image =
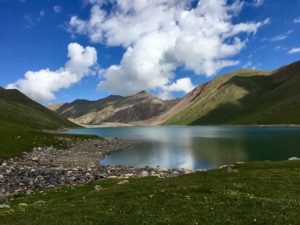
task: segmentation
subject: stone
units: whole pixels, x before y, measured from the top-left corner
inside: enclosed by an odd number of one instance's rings
[[[46,201],[42,200],[37,200],[39,201],[36,201],[32,204],[35,206],[41,206],[46,204]]]
[[[287,160],[291,161],[295,161],[300,160],[300,158],[296,157],[292,157]]]
[[[226,171],[228,173],[234,174],[239,172],[239,170],[234,168],[228,167]]]
[[[34,193],[33,192],[32,190],[27,190],[26,193],[26,195],[30,195]]]
[[[116,184],[121,185],[126,184],[130,182],[128,180],[124,180],[119,182]]]
[[[26,203],[19,203],[18,206],[21,207],[27,207],[29,205]]]
[[[4,204],[0,204],[0,209],[10,209],[11,208],[10,205]]]
[[[34,158],[33,156],[31,160],[34,161],[38,161],[39,158],[36,156],[34,156]]]
[[[1,173],[0,176],[0,180],[4,179],[4,177]]]
[[[135,175],[132,173],[128,173],[130,174],[125,174],[125,177],[133,177]]]
[[[244,162],[237,162],[234,164],[238,165],[242,165],[246,163]]]
[[[218,168],[221,169],[229,167],[228,165],[223,165]]]
[[[95,185],[94,190],[97,191],[103,190],[103,187],[99,185]]]
[[[183,174],[189,174],[193,173],[193,170],[187,169],[183,169]]]
[[[147,171],[142,171],[140,175],[142,176],[140,177],[147,177],[149,175]]]
[[[159,168],[159,172],[168,172],[168,169],[166,168]]]

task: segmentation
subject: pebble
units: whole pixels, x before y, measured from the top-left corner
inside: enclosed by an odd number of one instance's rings
[[[0,189],[3,196],[7,197],[12,196],[21,192],[31,195],[38,190],[45,188],[54,188],[66,185],[74,185],[82,183],[86,183],[92,180],[97,180],[105,178],[126,180],[133,177],[146,177],[150,175],[164,178],[182,175],[185,172],[181,170],[171,170],[159,167],[155,168],[146,167],[144,168],[135,168],[131,166],[104,165],[96,164],[99,159],[99,152],[103,158],[107,155],[129,146],[136,142],[116,140],[90,140],[88,141],[80,141],[70,146],[69,150],[63,150],[52,147],[38,147],[29,152],[24,153],[22,156],[8,159],[0,164]]]
[[[32,161],[38,161],[39,159],[39,158],[35,156],[35,157],[32,158]]]

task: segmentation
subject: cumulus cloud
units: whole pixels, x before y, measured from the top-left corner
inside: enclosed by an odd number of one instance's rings
[[[298,48],[292,48],[289,52],[289,54],[293,54],[300,53],[300,47]]]
[[[192,82],[190,77],[185,77],[177,80],[173,83],[164,87],[163,88],[162,92],[159,94],[161,98],[166,99],[167,99],[174,97],[170,94],[172,93],[177,92],[182,92],[187,93],[193,90],[195,87]]]
[[[115,94],[129,95],[144,89],[148,90],[173,91],[170,87],[178,86],[174,72],[180,66],[197,74],[211,76],[224,67],[236,65],[240,62],[233,59],[245,46],[248,39],[248,34],[255,34],[260,27],[269,23],[269,19],[258,22],[233,23],[233,18],[239,13],[243,6],[242,2],[235,0],[232,4],[228,4],[226,0],[203,0],[199,1],[181,0],[87,0],[92,5],[90,17],[86,20],[73,16],[69,23],[69,31],[75,34],[87,35],[91,42],[104,44],[108,46],[122,46],[126,50],[119,65],[114,65],[104,70],[101,76],[101,80],[98,86],[99,90],[108,90]],[[106,4],[111,4],[113,7],[102,7]],[[188,92],[188,88],[182,91]]]
[[[70,43],[68,46],[68,55],[69,59],[66,63],[64,67],[59,68],[58,70],[52,71],[49,69],[43,69],[39,71],[30,71],[26,72],[23,79],[19,79],[14,83],[8,84],[6,88],[11,89],[17,89],[19,90],[33,99],[40,102],[46,102],[55,99],[55,92],[63,88],[68,88],[74,84],[79,82],[82,78],[91,74],[92,73],[92,69],[95,65],[97,61],[97,53],[94,47],[83,47],[77,43]]]

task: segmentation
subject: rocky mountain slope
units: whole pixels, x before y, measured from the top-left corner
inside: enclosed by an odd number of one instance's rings
[[[84,124],[95,125],[107,122],[118,123],[128,123],[144,121],[158,116],[167,111],[176,104],[179,100],[162,100],[158,98],[151,95],[145,91],[141,91],[135,95],[126,97],[116,95],[112,95],[105,98],[96,101],[80,100],[76,100],[70,103],[65,104],[55,110],[54,111],[64,117],[72,120],[78,123]]]
[[[172,124],[188,124],[192,125],[201,124],[300,124],[300,62],[296,62],[292,64],[271,72],[265,71],[241,70],[221,76],[207,83],[198,86],[169,111],[160,116],[157,123]]]

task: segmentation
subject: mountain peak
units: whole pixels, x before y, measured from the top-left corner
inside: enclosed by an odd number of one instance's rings
[[[138,92],[135,96],[152,96],[145,90],[141,90],[143,91]]]
[[[145,90],[141,90],[143,91],[138,92],[138,94],[147,94],[149,93]]]

